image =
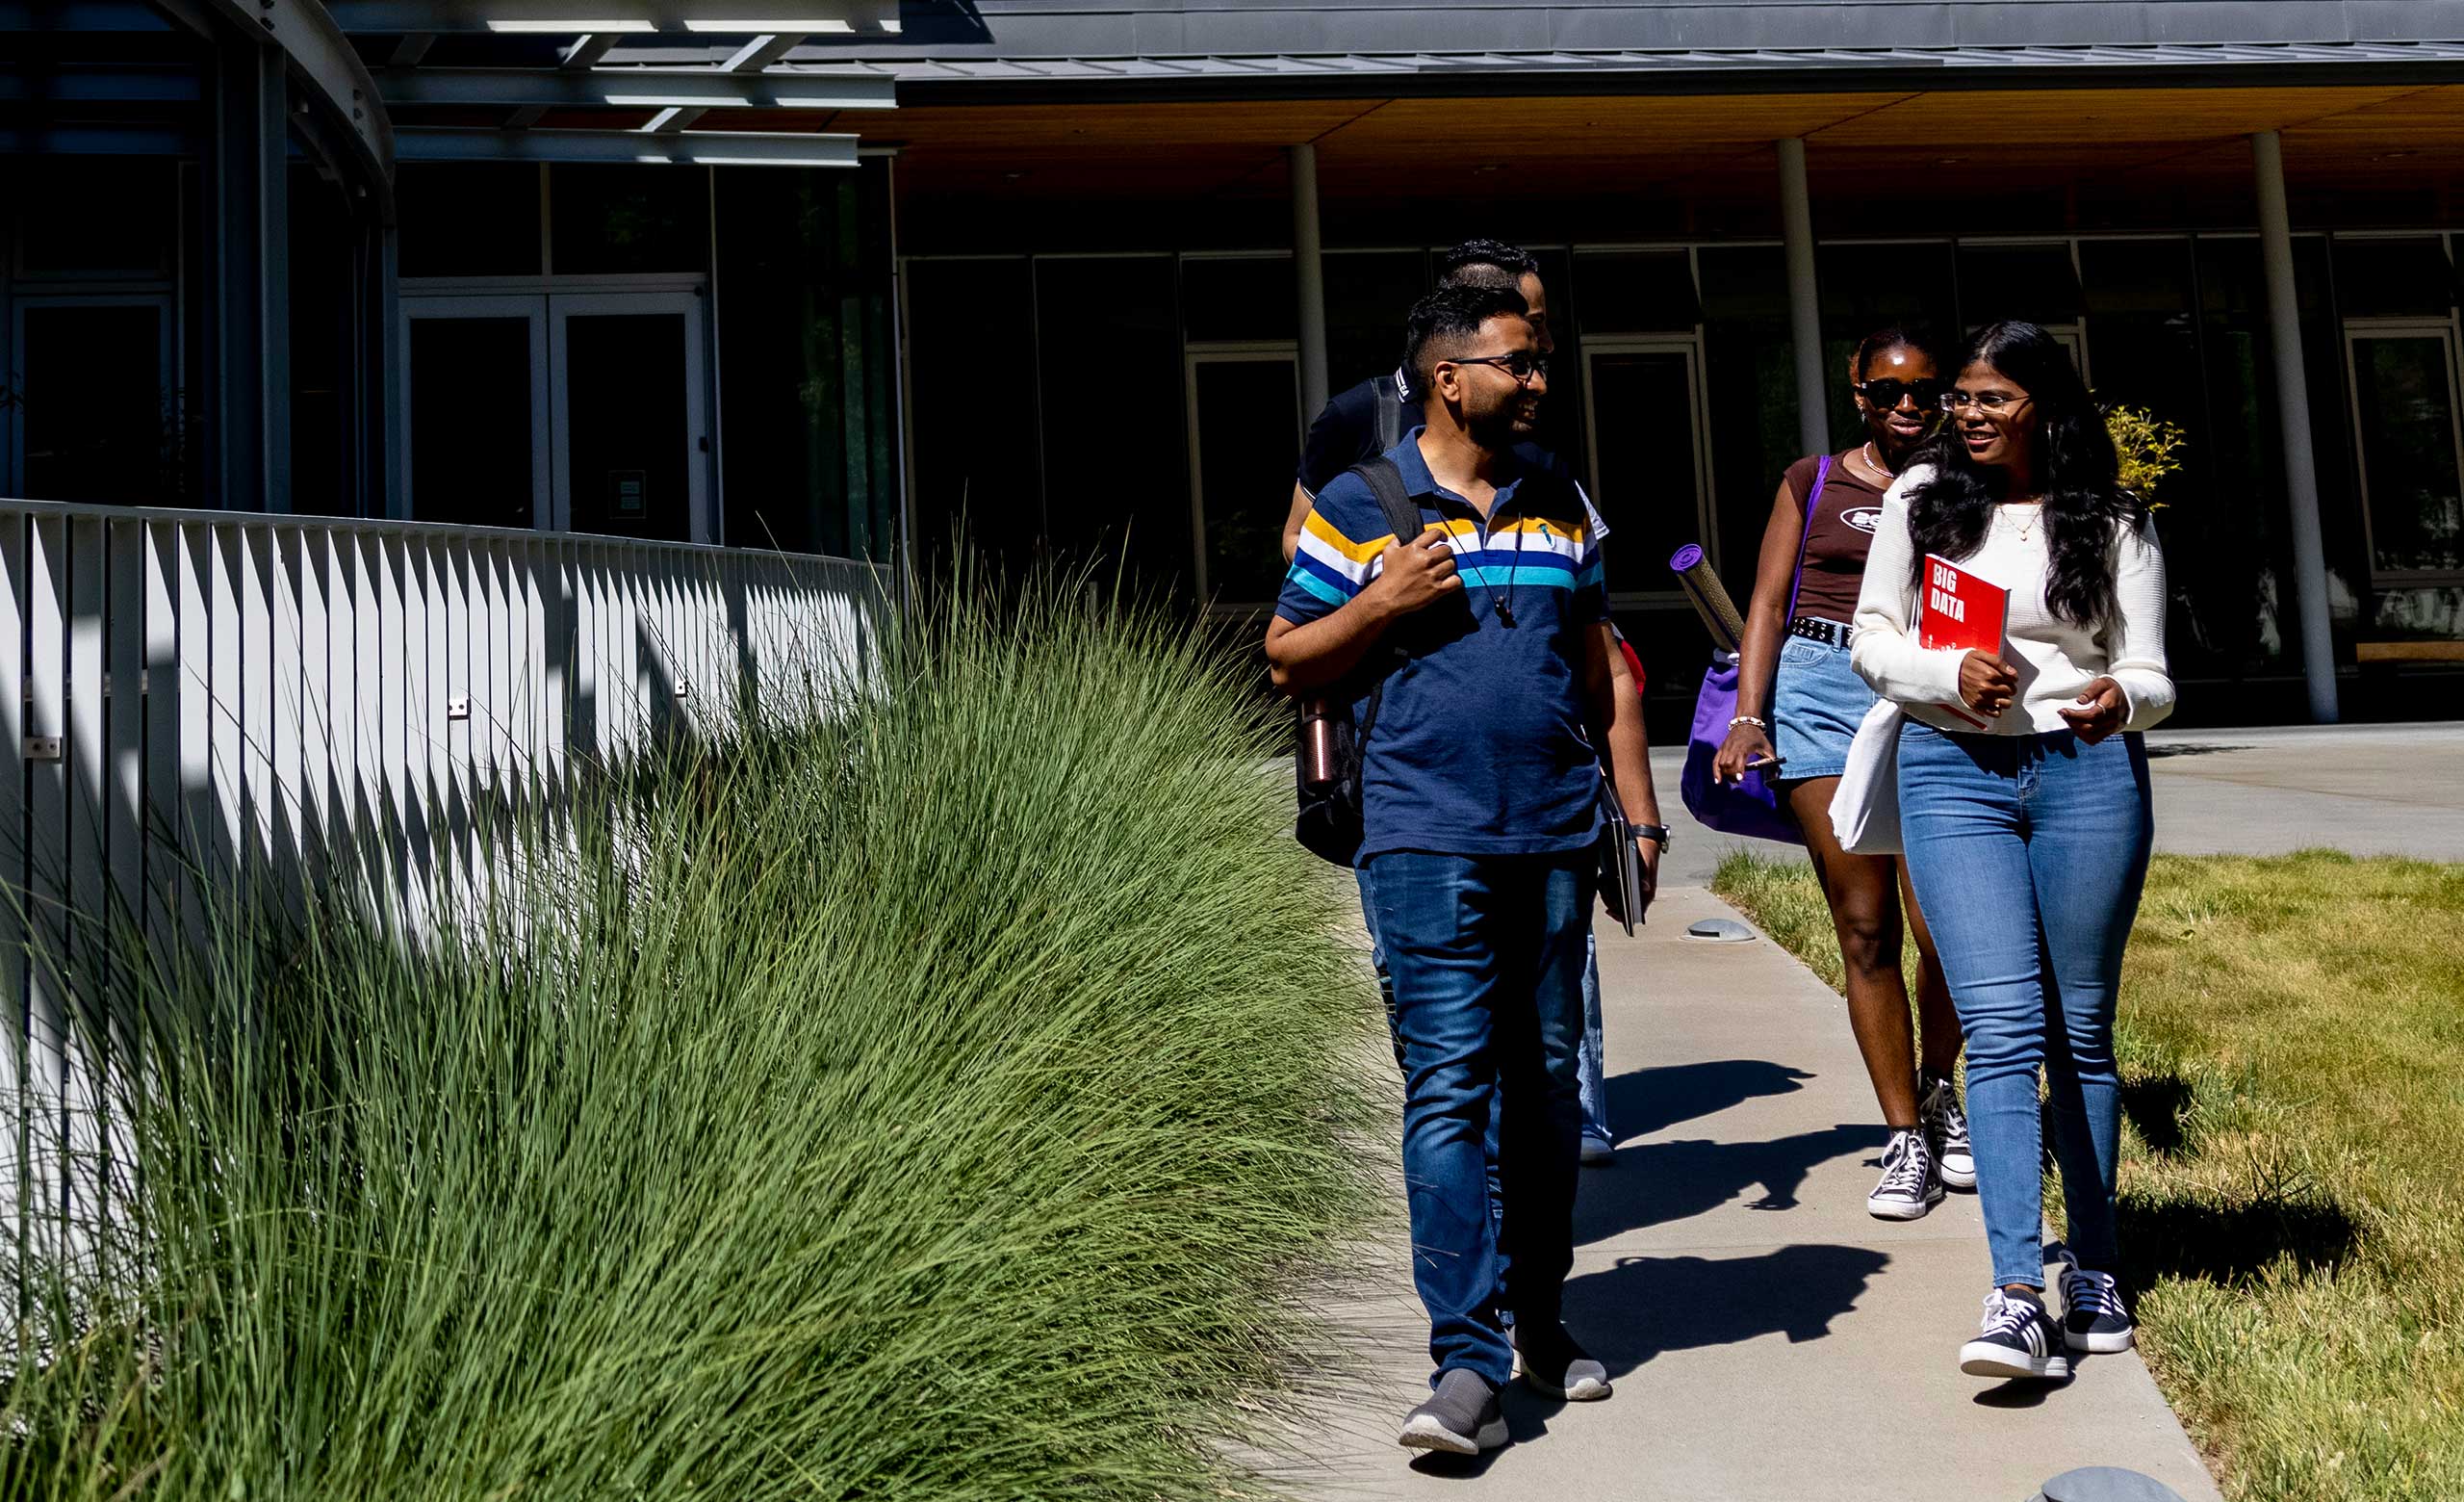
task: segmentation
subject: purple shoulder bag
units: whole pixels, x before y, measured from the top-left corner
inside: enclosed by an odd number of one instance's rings
[[[1759,771],[1747,771],[1736,785],[1722,784],[1713,775],[1713,763],[1735,714],[1741,662],[1736,652],[1715,651],[1700,688],[1681,781],[1681,801],[1697,822],[1721,833],[1804,844],[1803,832]],[[1833,459],[1822,456],[1806,506],[1796,571],[1792,580],[1788,617],[1793,620],[1811,526]]]

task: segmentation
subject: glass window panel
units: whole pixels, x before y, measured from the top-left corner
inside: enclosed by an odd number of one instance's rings
[[[23,342],[13,390],[24,455],[24,495],[30,499],[123,505],[154,504],[174,487],[182,460],[161,376],[164,310],[156,305],[48,305],[37,302],[22,307]]]
[[[1215,604],[1268,605],[1277,597],[1285,569],[1280,545],[1298,459],[1296,360],[1288,356],[1260,359],[1200,359],[1194,368],[1198,477],[1204,507],[1208,588]]]
[[[1783,250],[1776,246],[1702,248],[1698,254],[1705,307],[1706,401],[1709,421],[1717,556],[1732,594],[1749,594],[1754,565],[1781,473],[1799,455],[1798,408]],[[1699,666],[1700,653],[1689,652],[1685,660]]]
[[[943,549],[961,532],[993,563],[1021,568],[1032,560],[1042,532],[1043,500],[1035,370],[1034,300],[1028,260],[1020,258],[911,262],[907,268],[910,421],[918,543],[927,549]],[[996,399],[995,390],[1014,394],[1012,400]]]
[[[1408,310],[1427,290],[1427,258],[1422,251],[1410,251],[1329,253],[1324,258],[1325,294],[1328,319],[1330,392],[1345,390],[1362,380],[1393,373],[1399,361]]]
[[[2372,617],[2372,634],[2375,639],[2446,640],[2464,639],[2464,586],[2423,586],[2380,591]]]
[[[1563,250],[1540,249],[1533,252],[1551,307],[1552,334],[1557,345],[1546,397],[1540,404],[1533,443],[1561,457],[1580,475],[1584,439],[1580,423],[1583,406],[1578,342],[1572,335],[1572,258]]]
[[[2020,320],[2047,325],[2077,322],[2082,312],[2080,287],[2067,244],[2031,246],[1968,246],[1958,249],[1959,316],[1964,328],[1977,328],[1995,322]]]
[[[1607,587],[1614,594],[1667,591],[1675,586],[1666,562],[1681,546],[1702,540],[1696,467],[1695,392],[1691,353],[1682,350],[1602,350],[1589,354],[1594,414],[1598,423],[1595,504],[1612,531],[1605,557]]]
[[[693,395],[687,385],[685,317],[680,313],[570,315],[564,321],[567,443],[571,480],[573,531],[688,541],[692,532],[688,469],[695,458],[688,423]]]
[[[1955,329],[1952,248],[1947,243],[1830,246],[1819,247],[1817,265],[1824,324],[1824,368],[1832,437],[1841,446],[1860,441],[1863,435],[1850,382],[1850,364],[1855,351],[1871,333],[1893,327],[1930,331],[1938,339]]]
[[[860,557],[885,556],[897,507],[891,397],[885,164],[870,160],[854,171],[750,167],[718,168],[714,178],[718,222],[718,357],[727,411],[721,458],[726,479],[724,535],[730,544]]]
[[[706,169],[682,167],[560,165],[551,170],[552,265],[556,275],[700,272],[707,269],[710,229],[709,177]]]
[[[2456,277],[2439,236],[2381,239],[2334,238],[2330,247],[2340,310],[2345,317],[2447,316],[2456,303]]]
[[[2351,342],[2354,387],[2374,566],[2382,570],[2454,569],[2464,566],[2458,532],[2464,530],[2464,499],[2460,499],[2452,342],[2444,332],[2358,336]]]
[[[524,316],[419,317],[409,321],[410,448],[410,506],[412,517],[424,522],[524,528],[533,525],[534,484],[531,319]]]
[[[397,169],[399,273],[404,276],[535,276],[541,274],[540,169],[536,165],[493,163],[439,164],[406,163]]]
[[[16,265],[28,277],[154,277],[168,273],[174,188],[170,163],[83,158],[68,166],[56,162],[30,165],[10,192],[24,211],[14,216],[19,239]],[[5,227],[5,211],[0,211],[0,227]]]
[[[1181,270],[1187,338],[1192,342],[1272,342],[1297,338],[1297,295],[1293,265],[1288,256],[1224,258],[1184,258]]]
[[[306,514],[347,515],[360,509],[352,413],[358,388],[356,334],[365,315],[355,297],[354,255],[356,231],[340,190],[303,168],[292,170],[289,220],[291,287],[289,310],[293,510]]]
[[[1075,559],[1127,564],[1142,584],[1190,598],[1193,581],[1181,350],[1177,331],[1173,260],[1157,257],[1041,257],[1036,262],[1042,452],[1057,461],[1044,532],[1050,545]],[[1280,406],[1257,415],[1261,427],[1289,427],[1296,415]],[[1274,499],[1288,503],[1293,478],[1288,466]]]
[[[1672,332],[1691,333],[1702,316],[1689,257],[1682,249],[1655,251],[1577,253],[1573,258],[1575,313],[1582,329],[1591,334]]]

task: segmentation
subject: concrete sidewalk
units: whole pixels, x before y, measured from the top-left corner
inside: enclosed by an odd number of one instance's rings
[[[1958,1373],[1954,1353],[1975,1328],[1989,1271],[1974,1198],[1958,1195],[1912,1226],[1876,1222],[1863,1209],[1885,1135],[1838,997],[1768,940],[1720,945],[1681,938],[1691,920],[1733,913],[1698,887],[1669,890],[1637,938],[1604,923],[1600,948],[1617,1164],[1584,1172],[1567,1322],[1610,1369],[1618,1390],[1604,1404],[1546,1403],[1516,1384],[1506,1401],[1516,1443],[1475,1463],[1439,1458],[1411,1462],[1394,1433],[1427,1379],[1426,1327],[1413,1297],[1399,1230],[1366,1275],[1364,1302],[1344,1311],[1372,1374],[1299,1447],[1311,1461],[1283,1478],[1305,1495],[1371,1498],[1465,1495],[1556,1502],[1753,1502],[1794,1497],[1825,1502],[2026,1502],[2040,1483],[2071,1467],[2106,1463],[2145,1471],[2196,1502],[2220,1496],[2136,1356],[2086,1358],[2069,1385],[1992,1385]]]

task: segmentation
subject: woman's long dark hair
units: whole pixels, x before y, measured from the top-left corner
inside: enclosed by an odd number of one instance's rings
[[[2067,353],[2042,327],[2023,321],[1989,324],[1965,342],[1954,373],[1979,363],[1989,365],[2027,392],[2034,401],[2034,460],[2051,565],[2045,599],[2053,613],[2092,631],[2108,618],[2115,605],[2111,562],[2118,523],[2140,524],[2146,507],[2118,485],[2118,456],[2107,427]],[[1934,477],[1909,494],[1909,523],[1917,572],[1927,553],[1959,561],[1983,545],[1995,505],[2005,499],[2007,472],[1974,463],[1953,422],[1946,422],[1910,462],[1933,465]]]

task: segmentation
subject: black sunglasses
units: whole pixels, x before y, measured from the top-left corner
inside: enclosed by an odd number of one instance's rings
[[[1945,380],[1931,377],[1904,380],[1894,377],[1881,377],[1859,384],[1855,388],[1875,409],[1887,411],[1897,408],[1904,400],[1912,399],[1920,410],[1939,407],[1949,385]]]

